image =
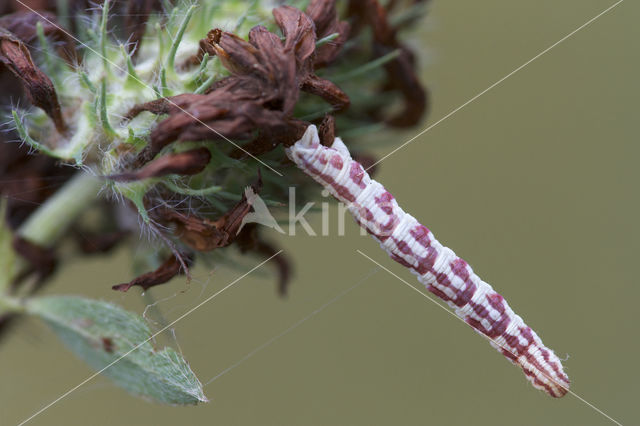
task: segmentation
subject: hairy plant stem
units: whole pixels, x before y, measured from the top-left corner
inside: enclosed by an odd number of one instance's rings
[[[29,217],[18,229],[17,234],[28,241],[37,245],[48,248],[54,245],[68,230],[70,226],[82,212],[86,210],[96,198],[103,183],[94,176],[84,172],[79,172],[33,213]]]

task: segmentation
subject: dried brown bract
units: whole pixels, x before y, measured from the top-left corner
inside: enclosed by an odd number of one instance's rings
[[[109,179],[122,182],[145,179],[147,178],[164,176],[172,174],[187,175],[194,175],[200,173],[207,165],[211,158],[211,153],[207,148],[203,147],[178,153],[166,155],[152,161],[136,171],[127,172],[116,175],[109,176]]]
[[[150,145],[141,155],[142,161],[147,161],[168,144],[174,141],[214,140],[222,138],[237,139],[253,139],[244,149],[253,154],[267,152],[287,138],[287,134],[297,134],[298,123],[292,116],[301,90],[320,96],[338,110],[345,109],[349,104],[349,98],[339,87],[327,80],[315,76],[314,70],[316,36],[314,21],[308,15],[290,6],[283,6],[273,9],[274,18],[285,36],[284,41],[260,25],[250,30],[248,42],[230,33],[214,28],[200,43],[201,49],[200,56],[206,53],[217,56],[232,75],[218,82],[211,91],[203,95],[185,94],[136,106],[127,114],[128,119],[145,110],[158,114],[170,114],[152,132]],[[321,23],[326,31],[345,27],[335,19],[335,9],[324,6],[315,11],[326,10],[333,14],[328,21]],[[333,56],[338,52],[332,48]]]
[[[350,104],[348,96],[335,84],[314,74],[315,52],[315,43],[318,37],[315,32],[315,25],[311,17],[297,9],[289,6],[282,6],[273,10],[273,14],[277,24],[285,36],[285,51],[294,53],[296,60],[296,73],[298,84],[301,90],[321,97],[338,111],[347,108]]]
[[[349,36],[350,26],[348,22],[339,20],[334,0],[312,0],[304,12],[314,21],[316,32],[316,38],[320,39],[336,33],[339,34],[335,39],[328,43],[322,45],[316,49],[316,56],[314,62],[315,68],[323,67],[334,61],[337,56],[340,52],[343,45]]]
[[[322,98],[333,107],[335,111],[340,111],[349,107],[350,102],[348,95],[340,89],[337,85],[330,81],[312,74],[307,77],[303,83],[302,88],[304,91],[318,96]]]
[[[272,150],[280,144],[286,147],[293,144],[302,137],[309,123],[304,121],[292,118],[286,118],[286,126],[281,128],[264,130],[260,132],[254,140],[246,144],[241,147],[237,147],[229,153],[230,158],[240,159],[248,157],[249,155],[256,156],[266,153]]]
[[[316,38],[314,23],[310,17],[296,8],[287,5],[273,9],[273,15],[285,38],[284,48],[286,52],[293,52],[295,56],[298,70],[298,72],[302,72],[307,71],[303,68],[308,67],[307,60],[314,54]]]
[[[203,207],[218,198],[194,197],[196,189],[156,185],[166,175],[194,175],[203,171],[214,158],[211,173],[203,174],[193,181],[194,186],[223,185],[227,193],[236,191],[243,179],[233,176],[240,164],[223,156],[241,160],[270,152],[279,145],[289,146],[301,138],[309,123],[294,115],[318,117],[318,101],[300,92],[319,97],[331,106],[333,112],[340,112],[350,107],[350,99],[344,91],[331,81],[316,75],[316,69],[329,65],[337,59],[347,39],[365,25],[373,29],[373,57],[379,57],[398,50],[400,55],[385,65],[388,81],[382,89],[403,93],[406,110],[388,121],[394,125],[408,125],[416,123],[426,107],[426,94],[416,79],[412,55],[398,40],[395,29],[389,24],[386,12],[376,0],[350,0],[350,23],[339,19],[334,0],[311,0],[305,12],[290,6],[275,7],[273,15],[283,37],[260,25],[252,28],[246,40],[222,29],[212,29],[200,43],[200,51],[183,65],[191,67],[201,61],[205,53],[215,58],[231,73],[198,93],[185,93],[136,105],[123,118],[129,121],[144,111],[163,116],[151,131],[145,148],[138,152],[139,144],[115,148],[118,169],[103,168],[110,179],[120,183],[112,187],[129,189],[136,195],[129,198],[146,221],[145,225],[172,251],[172,255],[156,270],[113,288],[123,292],[135,285],[147,289],[188,271],[197,251],[204,252],[237,243],[240,250],[270,256],[279,251],[261,238],[254,223],[242,228],[243,220],[252,209],[252,195],[261,191],[261,180],[252,186],[253,192],[246,191],[238,203],[221,216],[207,214]],[[60,133],[67,130],[53,84],[34,63],[26,46],[38,43],[39,24],[70,64],[77,62],[74,43],[58,26],[52,14],[19,13],[0,18],[0,60],[22,81],[33,104],[45,110]],[[3,158],[5,151],[14,154],[4,143],[0,152],[0,169],[5,177],[17,177],[21,184],[0,182],[0,191],[11,198],[8,208],[13,228],[51,194],[44,189],[55,183],[44,179],[59,174],[63,183],[74,169],[51,171],[56,161],[46,157],[20,155],[10,161]],[[149,14],[160,7],[160,0],[114,0],[108,22],[108,34],[115,33],[130,41],[130,50],[141,40]],[[84,253],[105,252],[116,246],[134,225],[114,220],[91,233],[73,231]],[[359,110],[343,115],[345,125],[366,127],[381,116],[380,101],[370,107],[353,89]],[[22,244],[20,251],[41,275],[53,269],[53,253]],[[168,144],[190,141],[214,142],[221,139],[242,142],[242,147],[216,149],[213,145],[167,154],[163,150]],[[318,126],[322,144],[331,144],[335,136],[335,119],[328,113]],[[371,55],[370,47],[359,51],[353,58],[341,58],[340,68],[367,66]],[[276,255],[275,260],[280,276],[279,293],[285,293],[291,268],[285,258]],[[268,193],[283,197],[282,182],[269,181]],[[74,0],[69,3],[73,9],[88,7],[88,0]],[[201,81],[199,77],[180,89],[168,83],[172,90],[189,90]],[[190,209],[175,207],[168,200],[183,202],[186,196]],[[326,70],[329,77],[335,71],[346,81],[349,75],[342,70]],[[285,163],[287,158],[275,158],[275,152],[264,161]],[[334,34],[338,36],[318,45],[318,40]],[[367,87],[378,87],[377,74]],[[130,185],[125,182],[158,178]],[[93,107],[108,108],[96,101]],[[120,123],[134,127],[136,122]],[[366,166],[367,157],[359,157]]]
[[[231,244],[235,239],[242,224],[242,220],[251,210],[251,205],[245,193],[240,201],[219,219],[214,221],[192,214],[184,214],[173,209],[160,207],[154,213],[158,221],[165,224],[173,224],[176,228],[174,233],[184,244],[197,251],[208,251]],[[260,177],[251,188],[256,195],[262,187],[262,181]]]
[[[7,30],[0,26],[0,62],[4,63],[21,81],[32,104],[43,109],[53,121],[57,130],[61,133],[65,132],[67,128],[66,124],[63,119],[56,92],[52,82],[34,63],[28,50],[24,44],[17,37]]]
[[[244,90],[233,93],[231,86],[238,86],[241,90],[244,83],[252,83],[245,80],[235,80],[232,85],[228,85],[207,95],[189,95],[191,102],[184,110],[172,114],[158,124],[151,134],[151,140],[148,148],[149,154],[155,155],[162,148],[175,140],[186,141],[213,140],[222,138],[231,139],[247,139],[252,137],[254,130],[259,129],[266,131],[275,131],[286,126],[285,116],[282,111],[266,109],[257,101],[246,99],[242,99]]]
[[[114,290],[125,292],[134,286],[139,286],[145,291],[150,288],[167,282],[177,275],[187,273],[182,266],[184,261],[188,267],[192,262],[191,256],[181,253],[181,259],[179,259],[177,255],[173,254],[164,261],[162,265],[152,272],[149,272],[137,277],[128,283],[125,283],[112,286],[113,291]]]

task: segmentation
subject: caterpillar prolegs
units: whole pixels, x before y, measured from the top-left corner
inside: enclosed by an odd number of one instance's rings
[[[379,183],[371,178],[359,163],[352,159],[348,150],[340,138],[335,138],[331,147],[321,145],[316,127],[311,124],[300,141],[286,149],[287,156],[302,170],[326,188],[332,195],[345,204],[358,223],[366,229],[380,244],[390,257],[411,270],[429,291],[448,303],[458,316],[478,332],[486,336],[492,345],[514,364],[519,365],[532,385],[554,397],[561,397],[567,393],[570,383],[559,358],[551,350],[544,346],[537,334],[523,322],[522,318],[514,313],[500,294],[474,274],[470,266],[450,249],[441,245],[429,230],[400,208],[392,195]]]

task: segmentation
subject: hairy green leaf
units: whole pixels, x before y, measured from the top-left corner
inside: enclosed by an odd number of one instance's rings
[[[51,296],[31,299],[27,304],[27,312],[39,317],[49,324],[59,337],[77,356],[85,361],[93,368],[112,379],[115,383],[130,392],[159,402],[171,404],[195,404],[206,401],[201,384],[181,355],[171,348],[154,349],[151,338],[152,333],[145,321],[137,315],[126,311],[111,303],[72,296]]]

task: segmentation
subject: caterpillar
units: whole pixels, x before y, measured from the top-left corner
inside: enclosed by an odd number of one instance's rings
[[[376,240],[392,259],[407,267],[429,291],[447,303],[457,315],[477,332],[487,337],[491,345],[504,355],[510,362],[521,367],[526,377],[534,387],[556,398],[561,397],[568,392],[570,383],[559,359],[550,348],[545,347],[538,335],[511,309],[503,297],[473,272],[470,266],[450,249],[439,244],[430,230],[400,208],[392,195],[379,183],[371,178],[361,165],[352,159],[348,149],[340,138],[335,138],[331,147],[321,145],[315,125],[309,125],[302,138],[285,150],[288,157],[304,172],[326,188],[335,198],[344,203],[357,222]]]

